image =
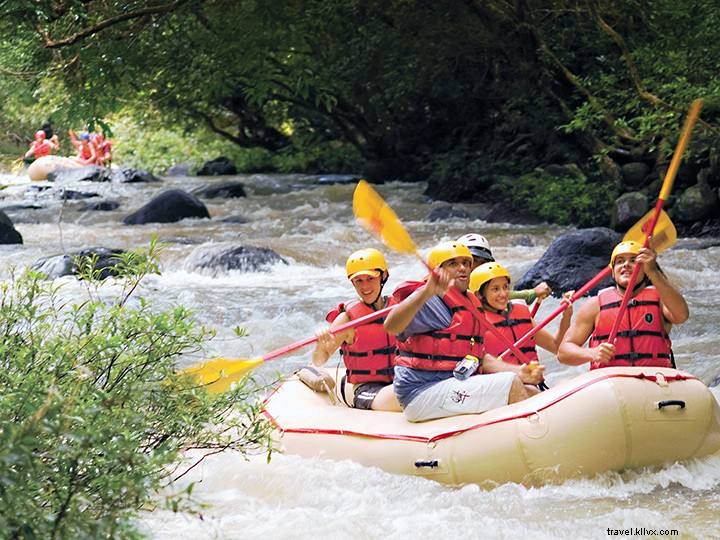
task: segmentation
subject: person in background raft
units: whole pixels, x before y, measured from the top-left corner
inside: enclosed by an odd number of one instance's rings
[[[109,140],[105,138],[104,134],[101,132],[92,134],[90,138],[90,144],[95,148],[96,156],[95,163],[100,166],[110,167],[112,160],[112,147],[113,143]]]
[[[457,415],[482,412],[526,399],[529,395],[524,384],[535,385],[542,381],[544,366],[514,365],[500,361],[484,352],[481,306],[476,296],[467,292],[473,256],[465,245],[457,241],[439,243],[430,252],[427,262],[432,271],[422,282],[404,282],[396,288],[394,295],[399,304],[388,316],[385,322],[386,329],[398,338],[398,350],[393,387],[407,419],[416,422]]]
[[[513,344],[536,326],[527,304],[520,300],[510,301],[510,290],[511,278],[509,272],[497,262],[490,262],[481,265],[471,272],[469,290],[477,295],[483,306],[486,318],[504,336]],[[570,324],[573,310],[570,299],[575,291],[569,291],[564,294],[564,300],[569,306],[564,310],[557,332],[554,336],[544,329],[540,330],[518,349],[524,354],[524,358],[518,358],[512,352],[502,358],[498,357],[507,349],[506,345],[490,332],[485,333],[484,340],[486,352],[506,362],[519,365],[523,363],[538,362],[537,345],[553,354],[557,354],[559,346]],[[544,383],[541,383],[540,389],[545,389]]]
[[[656,254],[650,247],[646,248],[634,241],[624,241],[617,245],[612,252],[610,264],[615,285],[602,290],[584,303],[564,337],[558,352],[558,361],[570,365],[579,365],[590,361],[591,369],[615,366],[647,366],[674,367],[669,333],[672,325],[684,323],[689,318],[689,308],[683,296],[677,288],[670,283],[656,262]],[[631,299],[622,315],[621,323],[614,343],[606,343],[619,311],[620,305],[636,264],[642,265]],[[589,337],[590,341],[587,349],[582,346]]]
[[[331,325],[318,331],[318,338],[311,362],[299,374],[301,380],[312,387],[307,381],[312,375],[321,376],[316,369],[325,365],[332,354],[339,348],[347,371],[341,382],[340,396],[349,406],[362,409],[397,411],[401,410],[393,391],[392,384],[396,351],[396,339],[388,334],[383,325],[384,319],[380,318],[357,327],[334,334],[329,333],[335,327],[395,304],[394,299],[382,296],[382,289],[389,276],[387,264],[381,252],[373,248],[365,248],[352,253],[346,263],[346,273],[360,298],[343,303],[331,310],[326,318]]]
[[[59,149],[59,144],[56,135],[49,139],[46,138],[46,132],[43,130],[39,130],[34,135],[35,139],[30,145],[30,147],[23,157],[26,162],[30,162],[41,157],[51,155],[52,151]],[[32,160],[29,158],[33,156]]]
[[[78,139],[72,129],[68,129],[68,133],[73,144],[77,149],[78,155],[70,158],[82,165],[87,165],[94,164],[97,158],[96,150],[94,146],[90,144],[90,135],[87,131],[83,131]]]
[[[473,256],[473,262],[472,271],[482,264],[495,261],[490,248],[490,244],[484,236],[476,233],[469,233],[457,239],[469,248]],[[519,290],[521,291],[510,290],[510,300],[519,299],[524,300],[527,305],[529,305],[536,301],[541,301],[551,295],[552,291],[549,285],[543,281],[535,286],[533,289]]]

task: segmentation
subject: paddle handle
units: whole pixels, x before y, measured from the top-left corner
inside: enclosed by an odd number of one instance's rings
[[[331,333],[336,334],[372,321],[387,315],[395,306],[393,305],[355,319],[331,329]],[[318,336],[312,336],[275,350],[265,354],[261,357],[263,361],[271,360],[317,341]]]
[[[698,117],[703,100],[694,100],[684,125],[683,130],[661,189],[652,219],[648,226],[643,247],[647,247],[656,225],[661,212],[672,188],[684,152],[687,146],[694,124]],[[606,343],[614,343],[624,312],[632,296],[634,287],[642,265],[636,264],[632,273],[616,317]]]
[[[543,300],[537,299],[535,302],[533,307],[531,311],[531,317],[534,318],[538,311],[542,301]]]
[[[610,267],[604,267],[599,273],[579,289],[575,291],[568,302],[563,301],[559,307],[545,319],[536,325],[529,331],[514,343],[514,347],[520,347],[525,344],[528,340],[542,329],[566,309],[569,305],[573,303],[583,296],[609,275],[611,271]],[[512,349],[508,349],[499,356],[504,357],[510,353]]]

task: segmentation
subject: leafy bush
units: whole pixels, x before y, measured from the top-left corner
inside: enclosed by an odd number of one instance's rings
[[[191,313],[180,305],[166,312],[154,312],[145,300],[131,297],[144,275],[157,270],[155,241],[146,252],[131,253],[117,268],[124,276],[119,280],[100,282],[91,262],[81,264],[86,291],[77,303],[77,288],[45,281],[40,274],[31,272],[15,275],[0,286],[0,538],[53,539],[139,538],[133,518],[137,510],[158,504],[158,493],[181,458],[182,449],[202,448],[212,452],[229,447],[244,452],[270,452],[269,425],[259,417],[259,406],[251,397],[256,389],[248,378],[223,395],[209,395],[205,390],[175,372],[177,360],[185,352],[200,352],[210,332],[197,324]],[[190,489],[163,504],[175,509],[193,510]],[[122,285],[120,296],[107,295],[105,288],[117,291],[116,283]]]
[[[610,188],[605,184],[591,182],[584,175],[555,177],[541,170],[537,170],[515,180],[510,184],[503,184],[501,188],[506,202],[519,209],[525,208],[538,217],[551,223],[563,225],[575,225],[579,227],[608,226],[610,219],[612,205],[618,194],[614,188]]]

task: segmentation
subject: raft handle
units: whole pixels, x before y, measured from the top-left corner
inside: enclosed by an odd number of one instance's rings
[[[427,467],[432,469],[437,467],[440,465],[439,464],[438,460],[434,460],[426,461],[419,460],[415,462],[415,466],[416,468],[420,468]]]
[[[658,409],[662,409],[665,407],[672,406],[676,406],[680,408],[678,409],[683,409],[686,407],[686,403],[684,401],[680,400],[663,400],[665,401],[661,401],[656,404]]]

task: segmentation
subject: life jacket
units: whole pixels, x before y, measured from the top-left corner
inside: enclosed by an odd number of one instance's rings
[[[441,299],[452,313],[451,323],[447,328],[410,336],[404,341],[397,341],[398,355],[396,364],[421,370],[442,371],[452,371],[458,362],[464,359],[467,354],[482,358],[484,353],[483,340],[483,332],[479,323],[471,310],[475,309],[482,310],[480,302],[474,295],[462,293],[452,285]],[[416,290],[425,282],[405,282],[396,289],[396,301],[400,299],[412,290]]]
[[[36,159],[42,157],[50,155],[53,148],[52,143],[49,141],[45,140],[41,142],[34,141],[31,145],[35,151],[33,153]]]
[[[497,328],[500,333],[512,343],[516,342],[533,328],[532,317],[526,302],[518,300],[509,302],[507,312],[499,313],[485,309],[485,315],[487,320]],[[517,365],[528,362],[537,361],[536,340],[534,335],[519,349],[526,356],[522,361],[510,352],[507,357],[503,356],[503,361]],[[484,342],[486,352],[496,357],[506,351],[508,346],[490,332],[486,332]]]
[[[349,383],[356,384],[366,382],[384,382],[389,383],[393,381],[397,339],[394,335],[388,334],[384,327],[384,318],[379,318],[354,328],[354,339],[352,344],[343,343],[340,348],[347,371],[346,376]],[[329,312],[325,319],[329,322],[333,322],[341,312],[345,312],[351,320],[376,312],[373,308],[358,300],[353,300],[347,303],[341,304]],[[387,299],[387,306],[396,304],[395,299],[391,297]]]
[[[607,363],[591,362],[591,369],[602,367],[625,366],[643,366],[674,367],[671,358],[671,341],[663,323],[664,319],[657,290],[653,287],[649,286],[630,299],[619,326],[615,344],[616,350],[613,359]],[[589,347],[597,346],[607,340],[618,314],[623,297],[617,291],[614,286],[599,291],[598,295],[600,310],[594,330],[590,338]]]

